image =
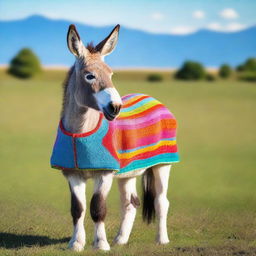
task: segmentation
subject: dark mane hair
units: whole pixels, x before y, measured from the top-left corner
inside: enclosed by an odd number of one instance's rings
[[[98,46],[94,46],[93,42],[89,42],[91,43],[88,43],[86,47],[89,52],[92,53],[97,53],[98,52],[97,47]]]
[[[74,68],[74,64],[69,70],[63,83],[63,103],[62,107],[61,118],[63,117],[64,111],[64,107],[66,103],[67,99],[66,95],[69,81],[71,76],[73,72],[75,67]]]

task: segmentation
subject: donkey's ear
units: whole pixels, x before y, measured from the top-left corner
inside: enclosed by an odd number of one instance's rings
[[[72,53],[77,57],[83,57],[85,53],[85,48],[76,29],[75,25],[71,24],[69,27],[68,33],[67,36],[67,41],[68,47],[71,52]]]
[[[102,56],[105,56],[111,53],[114,49],[117,43],[118,37],[120,26],[119,24],[115,26],[115,27],[109,35],[102,41],[96,46],[96,50],[100,52]]]

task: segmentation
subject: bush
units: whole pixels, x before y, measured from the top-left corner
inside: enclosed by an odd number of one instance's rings
[[[243,67],[244,69],[243,64],[242,64],[236,67],[236,71],[241,72],[239,71],[243,71]]]
[[[162,75],[160,74],[155,73],[153,74],[148,75],[147,80],[151,82],[156,82],[164,80],[163,79]]]
[[[247,59],[245,63],[242,64],[237,67],[237,71],[252,71],[256,72],[256,58],[250,58],[248,59]]]
[[[251,72],[247,71],[248,72],[243,72],[243,73],[239,75],[239,79],[242,80],[252,82],[256,82],[256,72],[252,72],[251,70]]]
[[[232,72],[232,70],[230,66],[226,64],[225,64],[221,66],[219,70],[219,75],[220,77],[225,79],[226,78],[230,77],[230,76]]]
[[[41,67],[40,62],[38,58],[30,49],[26,48],[24,48],[11,60],[10,65],[8,72],[13,75],[20,78],[30,78],[41,70]]]
[[[206,80],[209,81],[215,81],[216,79],[217,78],[213,75],[209,73],[207,74],[206,75]]]
[[[180,69],[176,72],[175,77],[175,78],[179,79],[188,80],[195,80],[204,79],[206,75],[204,68],[201,64],[196,62],[190,61],[186,61]]]

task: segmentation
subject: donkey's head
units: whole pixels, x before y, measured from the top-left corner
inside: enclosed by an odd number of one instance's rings
[[[79,35],[74,25],[70,25],[67,36],[67,41],[68,47],[72,54],[76,56],[75,69],[75,83],[72,85],[76,88],[73,91],[76,103],[81,106],[94,108],[104,113],[104,116],[111,121],[119,114],[122,104],[121,98],[114,86],[111,79],[113,73],[110,67],[103,62],[104,57],[112,52],[116,46],[120,26],[118,24],[107,37],[96,46],[89,44],[85,47],[81,40]]]

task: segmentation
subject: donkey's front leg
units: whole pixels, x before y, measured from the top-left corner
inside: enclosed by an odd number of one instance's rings
[[[106,199],[111,187],[113,178],[113,173],[111,172],[104,172],[104,173],[96,177],[95,182],[94,193],[91,201],[90,208],[91,216],[93,220],[95,223],[94,246],[97,249],[105,250],[110,250],[110,247],[106,237],[104,220],[106,215]]]
[[[67,177],[68,179],[71,192],[71,214],[73,218],[74,231],[68,247],[73,250],[76,251],[82,251],[84,247],[85,243],[84,217],[85,215],[86,206],[85,191],[85,180],[76,175],[72,175]]]

